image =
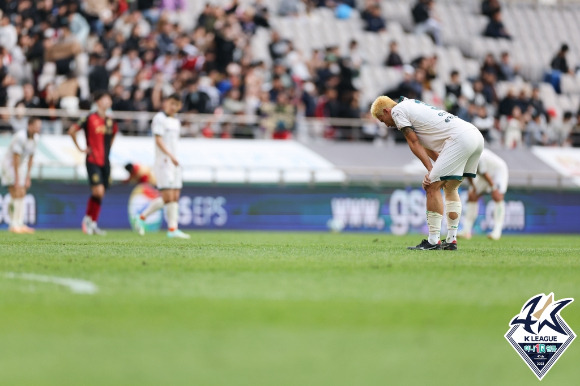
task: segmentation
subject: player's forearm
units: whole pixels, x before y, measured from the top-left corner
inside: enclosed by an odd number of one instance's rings
[[[161,138],[162,137],[157,136],[156,139],[156,144],[163,153],[172,159],[175,158],[173,154],[169,151],[165,145],[165,144]]]
[[[436,161],[438,157],[439,154],[435,151],[425,148],[426,151],[428,155],[431,160]]]
[[[33,156],[30,156],[28,164],[27,173],[27,178],[30,178],[32,166],[33,166]]]
[[[14,154],[13,157],[13,163],[14,175],[16,184],[18,184],[19,178],[19,171],[20,159],[20,155],[18,154]]]
[[[430,172],[432,168],[432,164],[430,159],[427,153],[426,149],[417,142],[410,142],[409,146],[414,155],[420,160],[429,172]]]
[[[488,183],[489,185],[493,187],[494,186],[494,182],[493,181],[488,173],[486,173],[485,172],[484,177]]]
[[[75,136],[74,138],[73,136],[73,141],[76,147],[79,151],[79,152],[83,152],[83,150],[78,143]]]
[[[74,144],[77,149],[81,152],[83,152],[83,151],[80,147],[78,143],[76,135],[76,131],[71,128],[68,132],[69,136],[71,137]]]

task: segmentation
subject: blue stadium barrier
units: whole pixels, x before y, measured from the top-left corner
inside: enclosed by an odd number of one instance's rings
[[[179,222],[182,229],[270,230],[380,232],[397,234],[426,233],[425,214],[425,196],[423,190],[417,187],[398,188],[344,187],[338,185],[314,186],[205,186],[184,186],[179,204]],[[580,233],[580,195],[577,191],[519,190],[513,189],[506,194],[506,218],[504,226],[505,233]],[[26,223],[39,229],[79,228],[89,194],[89,188],[85,185],[44,181],[34,184],[25,201],[25,213]],[[130,186],[118,184],[108,191],[104,201],[99,224],[103,229],[130,229],[130,216],[139,213],[159,192],[147,185]],[[479,216],[474,229],[475,233],[489,231],[493,225],[493,204],[487,197],[481,200]],[[4,190],[0,195],[0,228],[7,228],[9,196]],[[148,220],[148,230],[165,229],[163,216],[160,211]],[[465,202],[467,191],[461,190],[461,197]]]

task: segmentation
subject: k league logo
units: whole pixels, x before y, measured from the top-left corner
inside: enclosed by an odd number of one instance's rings
[[[510,323],[510,328],[505,337],[531,369],[540,381],[564,352],[576,337],[574,333],[562,318],[560,314],[561,310],[574,300],[571,297],[554,301],[553,292],[548,295],[542,294],[536,295],[529,299],[522,308],[520,313],[514,317]]]

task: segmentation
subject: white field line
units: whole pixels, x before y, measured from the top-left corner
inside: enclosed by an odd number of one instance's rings
[[[73,293],[82,294],[94,294],[98,292],[98,287],[93,283],[89,281],[71,278],[66,278],[28,273],[17,273],[9,272],[4,274],[4,277],[12,279],[20,279],[61,285],[69,288]]]

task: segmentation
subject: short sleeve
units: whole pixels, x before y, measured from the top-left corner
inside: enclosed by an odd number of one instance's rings
[[[153,135],[157,135],[162,136],[165,132],[165,128],[163,122],[163,115],[159,114],[157,114],[153,119],[152,124],[151,126]]]
[[[407,116],[402,110],[402,108],[398,106],[395,106],[391,111],[391,115],[396,126],[399,130],[405,127],[412,127],[412,123],[409,120]]]

